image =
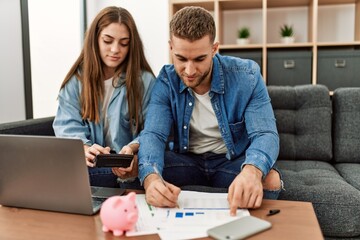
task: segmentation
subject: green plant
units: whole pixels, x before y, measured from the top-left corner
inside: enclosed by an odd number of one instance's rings
[[[250,29],[247,27],[242,27],[238,32],[238,38],[249,38],[250,34]]]
[[[284,25],[280,27],[280,33],[282,37],[290,37],[294,35],[294,32],[293,27],[286,24],[284,24]]]

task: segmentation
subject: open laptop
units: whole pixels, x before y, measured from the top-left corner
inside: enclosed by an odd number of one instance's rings
[[[77,139],[59,138],[46,136],[12,135],[0,135],[0,205],[25,208],[91,215],[96,213],[100,208],[103,201],[108,197],[115,195],[121,195],[126,191],[123,189],[94,187],[90,187],[87,165],[86,166],[82,140]]]

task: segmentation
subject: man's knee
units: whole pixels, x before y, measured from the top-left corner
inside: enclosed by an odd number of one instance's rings
[[[270,171],[263,181],[263,189],[270,190],[279,190],[281,187],[281,181],[279,172],[273,169],[270,170]]]

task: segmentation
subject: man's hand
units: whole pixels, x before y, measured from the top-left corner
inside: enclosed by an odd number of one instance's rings
[[[263,196],[262,173],[259,169],[251,165],[245,165],[240,173],[234,180],[231,184],[229,188],[228,196],[228,200],[230,207],[230,213],[231,217],[236,215],[236,211],[238,207],[243,208],[259,208],[261,205]]]
[[[165,182],[165,185],[157,174],[150,174],[145,178],[144,182],[144,186],[146,195],[146,199],[147,203],[153,206],[158,207],[170,207],[172,208],[177,207],[177,203],[178,197],[181,191],[181,189],[172,184]]]
[[[92,146],[84,145],[85,158],[87,166],[92,167],[96,166],[95,165],[94,162],[93,162],[96,156],[97,155],[101,153],[104,154],[109,154],[110,152],[110,147],[103,147],[97,144],[93,144]]]

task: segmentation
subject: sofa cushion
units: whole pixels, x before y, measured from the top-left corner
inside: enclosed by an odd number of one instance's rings
[[[54,136],[54,131],[52,125],[54,118],[55,117],[44,117],[46,118],[31,119],[14,122],[0,124],[0,134],[24,135],[33,135]]]
[[[331,100],[329,95],[329,91],[324,85],[301,85],[299,86],[268,86],[269,93],[277,122],[277,126],[280,138],[280,151],[278,159],[293,160],[313,160],[330,161],[332,157],[331,119]]]
[[[335,90],[332,98],[333,102],[333,108],[334,116],[333,120],[334,130],[333,135],[334,133],[334,160],[337,162],[347,162],[360,163],[360,94],[360,88],[340,88]]]
[[[336,169],[329,163],[321,161],[288,161],[285,160],[276,162],[283,176],[285,190],[280,193],[279,199],[286,200],[303,201],[312,202],[316,214],[321,227],[322,231],[325,236],[340,237],[355,237],[360,235],[360,191],[355,188],[348,183],[341,177]]]
[[[339,164],[335,164],[335,167],[343,178],[350,184],[359,190],[360,190],[360,164],[358,163],[337,163]]]

